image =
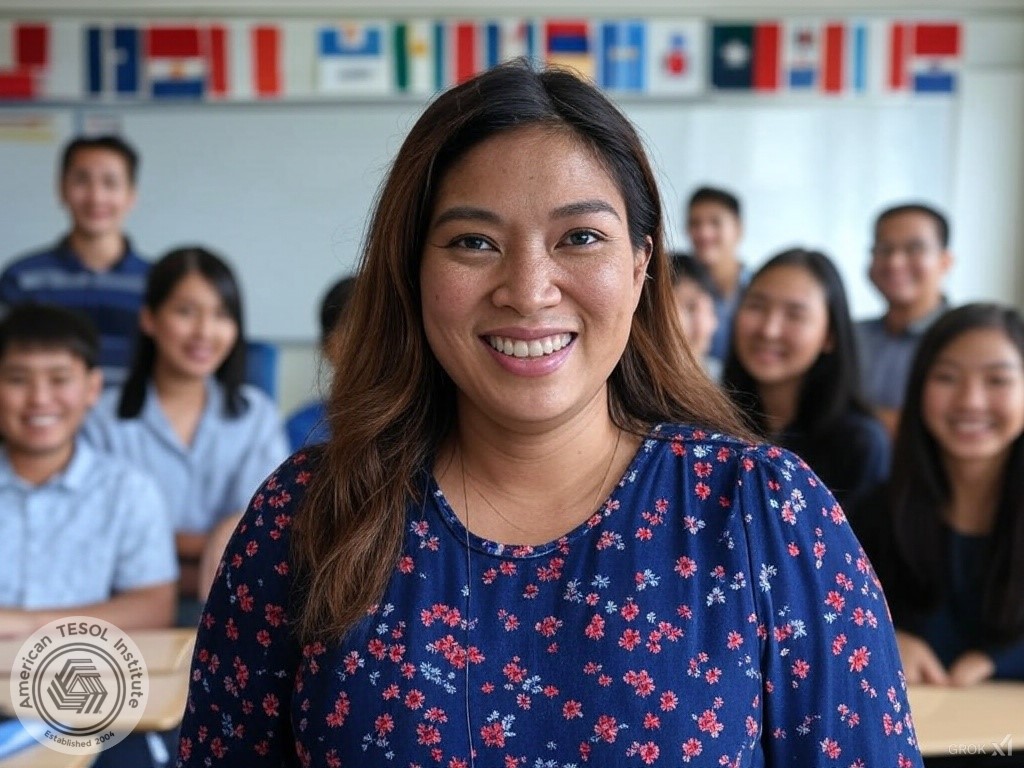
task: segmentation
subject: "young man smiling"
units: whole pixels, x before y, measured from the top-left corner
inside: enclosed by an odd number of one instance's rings
[[[124,220],[136,201],[137,153],[122,139],[113,135],[73,139],[64,149],[60,170],[59,196],[71,219],[71,230],[55,244],[17,259],[0,274],[0,304],[8,307],[29,301],[52,303],[80,311],[92,320],[100,334],[100,363],[106,387],[123,383],[130,363],[149,263],[137,255],[130,241],[123,233]]]
[[[928,328],[948,307],[941,284],[953,261],[949,247],[949,225],[945,216],[933,207],[919,203],[907,203],[885,209],[876,219],[868,276],[887,302],[887,311],[880,317],[858,323],[857,330],[863,394],[891,434],[895,433],[910,367],[920,339]]]

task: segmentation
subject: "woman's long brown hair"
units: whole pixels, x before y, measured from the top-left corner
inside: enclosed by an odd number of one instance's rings
[[[420,260],[436,191],[447,169],[469,149],[497,133],[533,124],[570,132],[592,149],[619,185],[625,201],[631,242],[641,248],[649,236],[655,246],[625,352],[609,380],[609,412],[618,427],[643,435],[657,422],[686,422],[743,437],[751,437],[731,403],[705,375],[685,344],[673,301],[669,265],[664,251],[661,205],[654,176],[637,133],[624,115],[593,87],[567,72],[552,69],[536,72],[521,62],[495,68],[438,97],[421,116],[404,142],[376,201],[352,301],[328,351],[336,370],[326,405],[332,434],[293,524],[292,555],[296,571],[296,632],[302,640],[338,640],[364,618],[382,596],[399,559],[406,528],[409,505],[423,500],[425,471],[455,421],[455,388],[428,346],[423,327],[419,286]]]

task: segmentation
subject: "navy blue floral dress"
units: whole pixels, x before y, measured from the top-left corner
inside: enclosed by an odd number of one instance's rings
[[[343,766],[555,768],[642,765],[797,766],[916,766],[921,764],[890,621],[880,587],[838,504],[803,462],[786,451],[674,426],[661,426],[644,442],[612,495],[590,519],[563,538],[544,546],[508,546],[485,541],[467,532],[432,479],[422,502],[410,505],[405,547],[385,596],[367,618],[339,644],[299,644],[289,630],[289,525],[317,463],[313,453],[296,453],[258,492],[229,546],[200,628],[180,744],[179,766]]]

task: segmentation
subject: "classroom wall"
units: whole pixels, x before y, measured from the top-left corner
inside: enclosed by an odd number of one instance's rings
[[[1024,135],[1024,3],[1019,0],[979,0],[971,3],[966,25],[965,64],[958,101],[949,124],[937,127],[948,134],[951,156],[934,158],[948,178],[948,187],[935,196],[949,207],[954,224],[954,246],[958,259],[949,283],[954,301],[989,298],[1021,304],[1024,297],[1024,276],[1018,263],[1024,250],[1024,185],[1024,151],[1019,137]],[[727,0],[712,3],[681,0],[645,0],[642,7],[630,7],[631,14],[654,14],[763,17],[767,15],[833,12],[839,14],[924,12],[962,17],[966,8],[960,0],[904,0],[897,8],[884,0],[860,0],[856,3],[835,0]],[[205,14],[244,13],[281,15],[339,13],[336,1],[276,2],[257,0],[152,0],[144,5],[126,0],[20,0],[0,0],[0,15],[74,10],[76,16],[95,14]],[[517,13],[622,13],[622,2],[569,0],[554,4],[527,0],[505,7],[466,0],[450,0],[442,5],[423,0],[407,0],[403,2],[354,0],[345,4],[345,13],[380,16],[419,12],[434,15],[459,12]],[[319,368],[315,341],[291,338],[282,342],[281,404],[286,409],[313,394]],[[44,220],[61,221],[48,185],[38,204],[48,206]],[[30,148],[27,155],[48,175],[52,173],[52,156],[34,157]],[[861,315],[877,311],[877,304],[862,300],[856,304]],[[297,310],[314,317],[314,300]],[[755,263],[767,254],[754,254]],[[685,189],[672,199],[673,207]]]

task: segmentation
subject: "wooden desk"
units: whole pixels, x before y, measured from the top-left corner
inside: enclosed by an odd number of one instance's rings
[[[12,756],[0,761],[0,768],[87,768],[96,758],[96,754],[73,755],[65,754],[41,745],[23,750]]]
[[[1005,752],[1009,743],[1013,744],[1015,755],[1024,750],[1024,683],[1008,682],[989,682],[962,688],[939,686],[910,686],[908,692],[918,740],[922,754],[928,757],[973,754],[998,754],[996,744]],[[1008,736],[1011,742],[1003,742]]]
[[[162,731],[177,728],[183,715],[188,690],[189,676],[187,668],[173,673],[149,676],[149,694],[144,712],[134,731]],[[12,698],[8,678],[0,678],[0,713],[10,716],[17,716]]]
[[[157,630],[136,630],[129,633],[138,646],[145,660],[149,673],[153,675],[173,672],[186,668],[190,661],[196,635],[195,629],[179,628]],[[0,640],[0,677],[8,678],[17,661],[17,654],[23,642],[24,638]]]

